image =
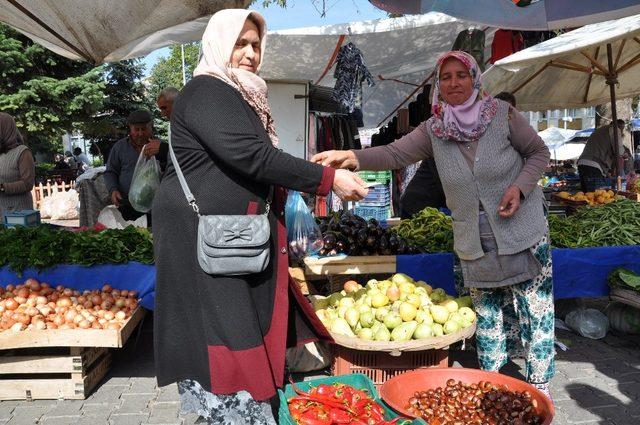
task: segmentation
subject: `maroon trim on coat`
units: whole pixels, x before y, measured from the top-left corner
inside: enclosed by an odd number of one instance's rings
[[[262,401],[269,399],[277,393],[277,388],[283,387],[284,377],[289,307],[289,299],[288,290],[289,286],[287,238],[284,220],[284,205],[287,193],[281,188],[276,188],[275,192],[273,209],[277,218],[277,236],[278,244],[275,251],[276,281],[273,312],[268,332],[264,337],[262,345],[244,350],[232,351],[224,346],[208,346],[210,379],[212,392],[216,394],[229,394],[244,390],[248,391],[255,400]]]
[[[255,201],[249,201],[246,215],[256,215],[258,212],[258,203]]]
[[[317,316],[311,304],[302,293],[297,283],[289,276],[289,286],[294,296],[295,300],[301,308],[306,318],[311,323],[312,328],[321,340],[333,343],[334,341],[330,334]]]
[[[321,196],[325,196],[331,191],[333,184],[335,173],[335,169],[328,167],[324,167],[321,180],[319,185],[316,191],[317,194]]]

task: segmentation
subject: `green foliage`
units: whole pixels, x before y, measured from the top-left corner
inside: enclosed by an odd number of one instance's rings
[[[129,114],[136,109],[145,108],[153,110],[154,106],[146,95],[146,90],[142,80],[144,73],[144,66],[140,58],[102,65],[100,69],[104,86],[104,97],[102,107],[94,120],[83,128],[84,137],[95,141],[106,156],[114,142],[127,135],[128,131],[126,120]]]
[[[111,264],[135,261],[146,264],[154,263],[152,236],[146,229],[137,229],[131,226],[122,230],[112,229],[97,231],[72,232],[60,230],[55,230],[45,226],[25,227],[20,226],[13,229],[0,229],[0,266],[8,266],[13,270],[20,273],[25,269],[31,267],[43,269],[55,266],[59,264],[81,264],[87,266],[95,264]]]
[[[65,132],[83,128],[100,108],[102,104],[104,86],[101,82],[99,73],[88,63],[70,60],[52,53],[6,25],[0,24],[0,110],[7,112],[14,116],[20,129],[27,137],[28,144],[34,151],[49,152],[60,147],[61,137]]]

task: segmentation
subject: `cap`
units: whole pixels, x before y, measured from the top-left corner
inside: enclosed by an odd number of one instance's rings
[[[127,125],[140,124],[145,124],[151,122],[153,119],[151,112],[145,109],[140,109],[130,113],[127,119]]]

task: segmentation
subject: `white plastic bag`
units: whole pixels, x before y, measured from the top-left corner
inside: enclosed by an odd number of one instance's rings
[[[53,220],[71,220],[78,219],[79,215],[79,194],[74,190],[72,189],[65,192],[54,192],[43,199],[40,205],[41,218],[49,218]]]
[[[609,327],[608,317],[598,310],[590,308],[580,308],[570,312],[566,315],[565,322],[571,329],[583,336],[593,339],[600,339],[605,337]]]
[[[125,221],[118,209],[114,205],[110,205],[101,210],[96,223],[100,223],[106,227],[112,229],[123,229],[130,225],[136,227],[147,228],[147,216],[143,215],[134,221]]]
[[[147,157],[143,154],[147,145],[144,145],[140,154],[134,171],[128,197],[131,206],[137,211],[145,213],[151,210],[154,196],[157,189],[160,183],[160,170],[157,160],[153,157]]]

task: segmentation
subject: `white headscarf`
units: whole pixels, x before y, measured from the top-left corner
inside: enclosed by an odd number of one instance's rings
[[[224,9],[213,15],[208,24],[202,39],[202,56],[198,65],[194,71],[194,76],[203,75],[210,75],[222,80],[236,89],[257,113],[274,146],[278,145],[278,139],[267,99],[267,86],[264,80],[257,75],[264,61],[267,31],[266,23],[263,17],[257,12],[244,9]],[[249,15],[257,21],[260,33],[261,49],[260,62],[255,73],[241,69],[231,67],[231,58],[237,40]]]

